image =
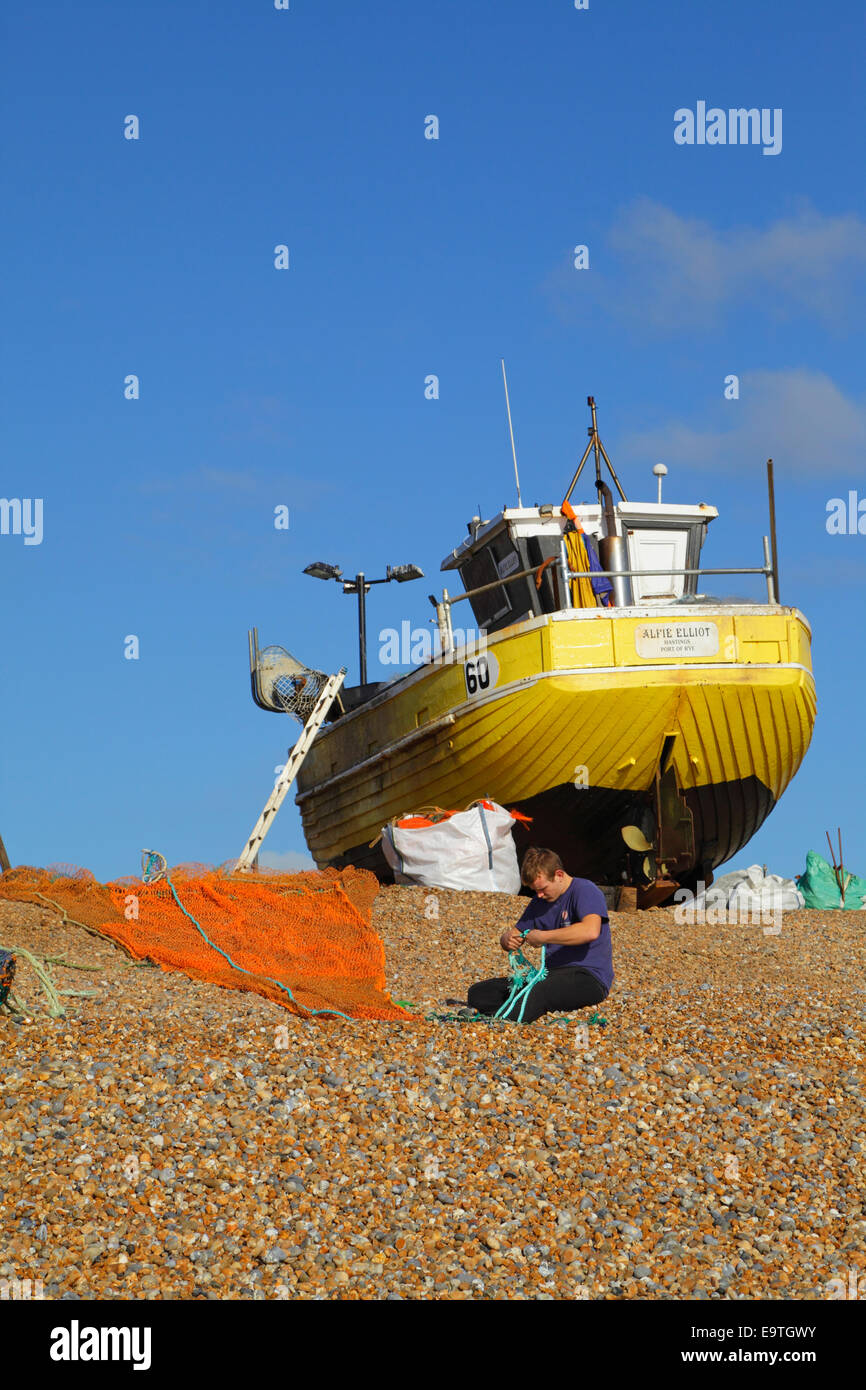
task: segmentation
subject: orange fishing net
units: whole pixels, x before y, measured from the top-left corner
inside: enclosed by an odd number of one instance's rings
[[[384,944],[371,926],[372,906],[379,885],[373,875],[361,869],[311,871],[289,875],[271,872],[237,874],[190,863],[170,870],[168,878],[149,883],[131,877],[102,885],[88,871],[61,864],[42,869],[19,867],[0,875],[0,898],[54,907],[123,946],[135,959],[149,959],[165,970],[179,970],[192,978],[226,987],[257,992],[303,1017],[318,1009],[359,1019],[392,1020],[411,1017],[393,1002],[386,989]]]

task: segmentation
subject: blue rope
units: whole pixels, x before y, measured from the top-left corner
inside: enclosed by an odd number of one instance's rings
[[[208,945],[221,954],[234,970],[258,978],[263,978],[286,992],[296,1006],[311,1015],[328,1014],[339,1016],[350,1022],[357,1022],[337,1009],[318,1009],[310,1010],[295,1000],[291,989],[282,982],[271,977],[260,976],[236,964],[224,950],[211,941],[199,923],[180,901],[166,868],[164,872],[165,879],[178,906],[184,914],[194,925]],[[143,874],[143,881],[148,882],[147,876],[150,871],[151,864],[162,856],[150,852]]]
[[[548,973],[546,966],[546,947],[542,947],[540,964],[537,969],[533,968],[531,962],[526,959],[521,950],[509,953],[509,974],[512,979],[512,985],[508,996],[498,1011],[492,1016],[497,1019],[505,1018],[520,1001],[520,1012],[516,1021],[522,1023],[527,1002],[533,987],[545,979]]]

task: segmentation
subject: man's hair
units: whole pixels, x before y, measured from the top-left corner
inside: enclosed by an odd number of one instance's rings
[[[558,870],[564,871],[564,867],[559,855],[549,849],[534,847],[530,847],[523,860],[521,868],[521,880],[524,886],[530,886],[540,875],[552,880]]]

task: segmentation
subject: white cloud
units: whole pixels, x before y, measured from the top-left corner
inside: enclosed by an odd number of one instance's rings
[[[714,424],[703,430],[677,419],[657,428],[624,436],[618,451],[623,458],[649,463],[682,464],[699,468],[762,469],[768,456],[785,472],[839,477],[862,472],[866,440],[866,402],[847,397],[826,374],[799,367],[775,371],[759,370],[740,375],[740,400],[726,401],[720,396],[709,412]]]
[[[138,491],[144,495],[178,493],[193,494],[203,500],[215,500],[221,505],[225,505],[226,494],[233,494],[238,505],[242,502],[251,506],[273,506],[282,501],[298,509],[315,506],[335,490],[333,482],[322,476],[280,473],[274,471],[230,469],[201,464],[197,468],[164,476],[141,477],[137,482]]]
[[[854,214],[826,217],[808,205],[764,228],[734,227],[718,231],[710,222],[679,215],[675,210],[643,197],[623,210],[608,232],[607,245],[592,251],[590,271],[558,270],[544,286],[558,312],[567,318],[587,295],[608,310],[642,327],[661,332],[706,325],[738,302],[782,319],[804,314],[839,327],[853,327],[858,317],[851,312],[851,296],[866,272],[866,222]]]
[[[273,444],[285,449],[292,449],[296,443],[289,427],[289,417],[295,414],[280,397],[254,394],[247,392],[236,392],[217,411],[217,417],[222,420],[224,438],[235,443]]]
[[[195,476],[204,484],[216,488],[253,492],[259,488],[259,479],[250,473],[241,471],[216,468],[202,465]]]

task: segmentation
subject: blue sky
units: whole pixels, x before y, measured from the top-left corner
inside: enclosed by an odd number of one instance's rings
[[[440,562],[480,503],[485,516],[515,497],[498,359],[507,361],[524,501],[559,501],[586,440],[586,394],[596,395],[601,432],[630,498],[653,499],[652,464],[667,463],[666,497],[718,506],[703,563],[757,566],[766,519],[764,459],[776,458],[782,601],[798,605],[812,622],[820,714],[806,763],[764,828],[735,862],[796,874],[829,827],[842,826],[849,865],[866,874],[862,705],[866,535],[828,535],[827,500],[866,492],[862,322],[866,273],[861,5],[734,0],[725,6],[560,0],[343,3],[145,3],[47,4],[6,10],[2,40],[4,256],[2,391],[3,497],[44,499],[42,544],[0,534],[3,741],[0,827],[13,863],[76,862],[103,878],[134,872],[144,844],[178,861],[220,862],[240,852],[296,727],[255,709],[248,691],[246,628],[324,669],[357,668],[354,601],[301,573],[317,557],[378,577],[387,563],[418,562],[426,581],[374,588],[368,600],[371,679],[394,674],[375,660],[380,628],[427,625]],[[782,109],[782,149],[675,144],[674,111],[698,105]],[[286,801],[267,843],[285,864],[305,851],[298,812]],[[589,270],[573,269],[574,245],[589,246]],[[740,399],[724,400],[724,378],[739,375]],[[289,245],[289,270],[274,269],[276,245]],[[288,532],[272,526],[277,505],[290,508]],[[440,377],[439,400],[424,399],[427,374]],[[139,376],[140,399],[124,399],[124,379]],[[124,139],[126,116],[139,116],[140,139]],[[140,659],[123,658],[128,634],[139,637]],[[439,117],[439,140],[423,138],[429,114]]]

